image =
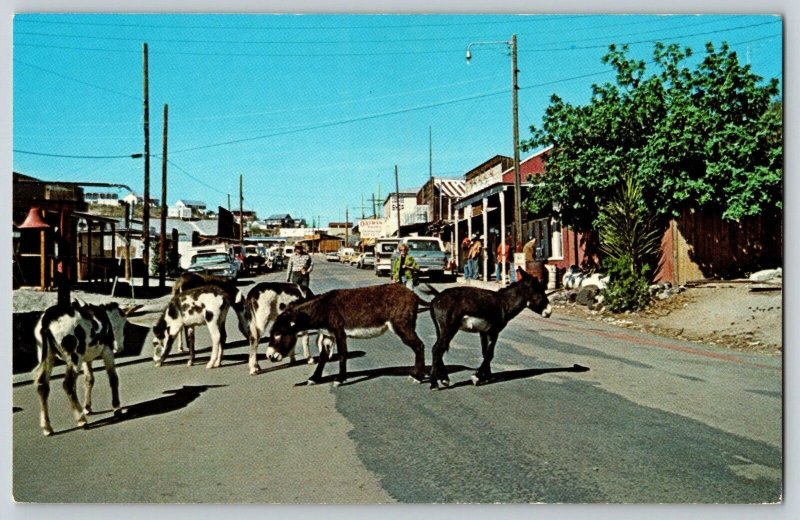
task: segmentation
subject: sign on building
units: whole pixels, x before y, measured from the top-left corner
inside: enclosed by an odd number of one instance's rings
[[[381,232],[384,224],[385,219],[361,219],[358,224],[361,238],[377,238],[381,236]]]

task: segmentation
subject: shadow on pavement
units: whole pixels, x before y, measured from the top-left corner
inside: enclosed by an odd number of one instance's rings
[[[359,371],[348,371],[348,380],[339,386],[348,386],[364,382],[379,377],[393,377],[404,376],[411,377],[414,366],[395,366]],[[449,374],[469,370],[474,370],[476,369],[461,365],[452,365],[447,367]],[[338,375],[338,366],[336,372],[337,373],[321,377],[317,384],[333,383]],[[426,381],[428,380],[427,376],[430,372],[430,366],[426,366]],[[305,386],[307,382],[296,383],[294,386]]]
[[[488,381],[479,383],[477,386],[484,386],[494,384],[507,382],[522,379],[530,378],[550,373],[571,372],[588,372],[590,368],[575,364],[571,367],[563,368],[537,369],[525,369],[508,371],[492,374],[492,378]],[[472,380],[465,380],[441,389],[452,389],[467,386],[473,386]],[[449,369],[447,373],[453,373]]]
[[[299,358],[295,361],[271,366],[268,368],[263,368],[255,375],[259,375],[284,369],[299,366],[308,366],[310,367],[316,365],[319,361],[319,356],[313,356],[314,364],[309,364],[306,358]],[[362,357],[366,355],[365,351],[349,351],[347,355],[347,359],[352,359]],[[338,354],[332,357],[328,362],[328,364],[338,361]],[[265,357],[259,356],[259,362],[264,361],[270,362]]]
[[[228,385],[184,385],[181,389],[164,391],[165,396],[124,407],[121,411],[113,416],[86,425],[84,429],[93,429],[136,419],[173,412],[186,407],[208,389],[224,387]]]

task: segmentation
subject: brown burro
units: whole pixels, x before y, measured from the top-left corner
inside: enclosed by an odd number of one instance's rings
[[[271,330],[267,357],[272,361],[279,361],[292,351],[298,333],[315,329],[321,334],[334,337],[339,358],[339,372],[333,386],[345,383],[347,376],[347,338],[371,338],[380,336],[390,329],[415,353],[415,362],[410,378],[416,382],[422,382],[425,377],[424,345],[415,330],[418,311],[427,309],[427,303],[402,284],[385,284],[360,288],[334,290],[311,298],[301,303],[292,304],[278,316]],[[320,352],[319,363],[306,384],[317,384],[330,354],[324,349]]]

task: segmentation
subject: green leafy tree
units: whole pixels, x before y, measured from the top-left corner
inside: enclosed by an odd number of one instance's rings
[[[542,184],[525,203],[532,212],[546,212],[553,202],[560,202],[562,223],[582,231],[595,230],[600,210],[627,173],[641,186],[643,200],[658,219],[667,219],[678,214],[683,207],[690,206],[703,210],[717,210],[727,219],[735,220],[781,207],[783,158],[781,108],[775,101],[779,91],[776,78],[765,83],[724,44],[718,50],[708,43],[705,56],[693,69],[684,64],[692,54],[691,49],[657,43],[650,64],[629,58],[627,46],[612,46],[602,60],[616,71],[616,82],[593,86],[591,101],[585,106],[572,105],[554,94],[546,111],[542,127],[531,127],[532,138],[523,144],[524,149],[552,146]],[[648,75],[648,65],[653,65],[655,72]]]

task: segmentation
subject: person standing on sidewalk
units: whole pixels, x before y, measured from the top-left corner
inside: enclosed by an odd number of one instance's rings
[[[310,273],[313,268],[313,262],[310,255],[304,252],[303,246],[297,243],[294,247],[294,254],[290,257],[287,269],[287,281],[298,285],[306,289],[309,287]]]
[[[470,264],[470,275],[468,278],[477,280],[479,277],[479,261],[481,257],[483,247],[480,238],[476,236],[471,245],[468,256],[468,261]],[[467,278],[466,273],[464,278]]]
[[[497,283],[502,283],[502,278],[503,266],[505,265],[507,275],[509,276],[510,283],[514,283],[516,278],[515,273],[510,263],[511,255],[510,236],[506,240],[505,247],[503,247],[502,242],[498,243],[496,254],[496,279]]]

